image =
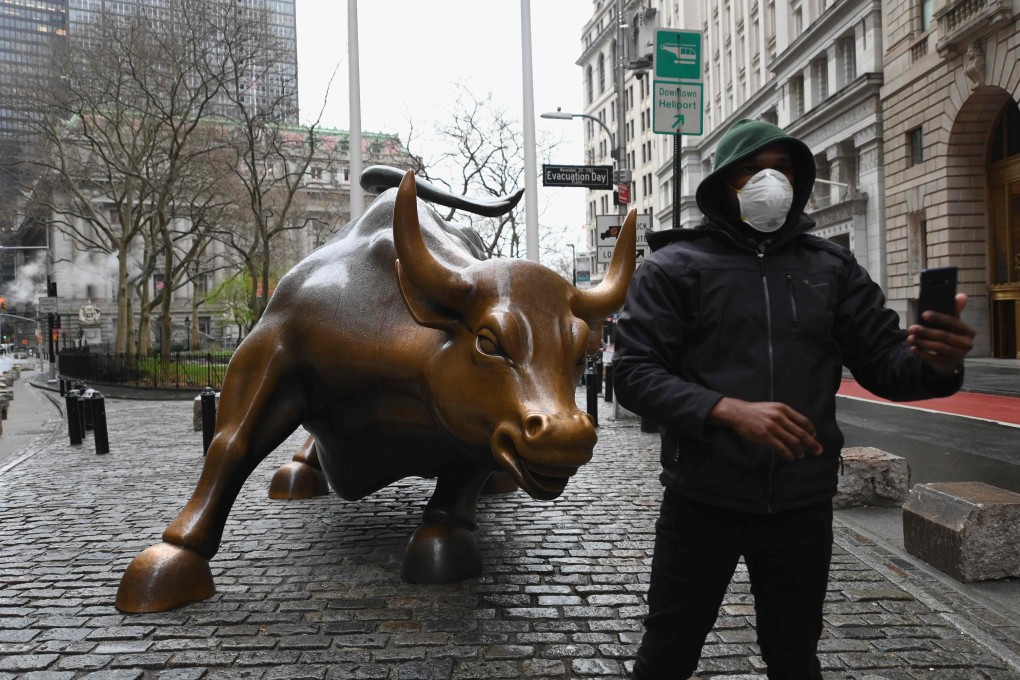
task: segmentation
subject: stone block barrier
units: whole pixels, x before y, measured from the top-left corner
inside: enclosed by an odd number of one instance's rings
[[[910,487],[910,472],[908,462],[903,458],[872,447],[849,447],[842,450],[842,463],[838,486],[837,494],[833,500],[833,508],[838,509],[865,506],[900,506],[907,499]]]
[[[903,508],[904,545],[908,552],[964,583],[1020,576],[1020,494],[978,482],[916,484]]]

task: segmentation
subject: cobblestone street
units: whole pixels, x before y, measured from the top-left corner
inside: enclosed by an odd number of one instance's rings
[[[120,577],[132,557],[154,542],[189,497],[202,466],[201,432],[193,432],[191,402],[107,400],[111,455],[95,456],[91,436],[82,447],[69,447],[64,432],[42,450],[0,474],[0,678],[372,678],[398,680],[464,678],[626,678],[640,637],[655,518],[659,501],[657,435],[641,433],[637,420],[613,420],[611,406],[602,403],[600,438],[594,456],[556,501],[538,502],[522,493],[481,498],[477,536],[485,564],[482,577],[450,586],[409,585],[400,580],[401,553],[433,488],[430,480],[408,479],[355,503],[331,497],[291,502],[270,501],[265,494],[274,470],[288,460],[304,436],[296,434],[261,465],[245,485],[230,516],[221,549],[211,563],[218,591],[212,599],[168,613],[125,616],[112,606]],[[1020,632],[1015,626],[837,522],[837,540],[821,650],[827,677],[871,680],[1019,678]],[[739,571],[705,651],[698,677],[764,678],[763,665],[754,642],[754,614],[745,572]]]

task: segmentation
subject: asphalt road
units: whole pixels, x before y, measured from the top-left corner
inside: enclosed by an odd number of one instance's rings
[[[846,446],[871,446],[905,458],[911,467],[911,484],[958,481],[979,481],[1020,493],[1020,428],[978,419],[899,407],[880,403],[841,398],[838,402],[838,420],[846,438]]]

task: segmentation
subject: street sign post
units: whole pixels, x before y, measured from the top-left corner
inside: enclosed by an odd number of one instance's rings
[[[699,135],[703,134],[703,83],[691,83],[676,81],[665,81],[655,80],[653,84],[653,132],[662,134]]]
[[[594,189],[611,189],[613,185],[613,166],[548,165],[543,163],[543,186],[554,187],[584,187]]]
[[[600,264],[609,264],[622,226],[622,215],[596,215],[596,262]],[[636,247],[637,261],[641,262],[649,253],[647,242],[647,232],[651,230],[651,216],[645,213],[639,213],[637,217],[636,232]]]
[[[57,313],[57,297],[42,297],[38,299],[39,314],[53,314]]]
[[[700,31],[657,29],[655,36],[655,51],[653,55],[653,132],[661,134],[686,135],[703,135],[703,92],[702,35]]]

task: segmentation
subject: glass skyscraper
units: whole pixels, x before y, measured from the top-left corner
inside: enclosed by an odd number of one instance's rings
[[[68,0],[0,0],[0,136],[16,135],[24,129],[32,112],[21,103],[25,100],[20,90],[44,73],[54,50],[61,47],[68,30]]]

